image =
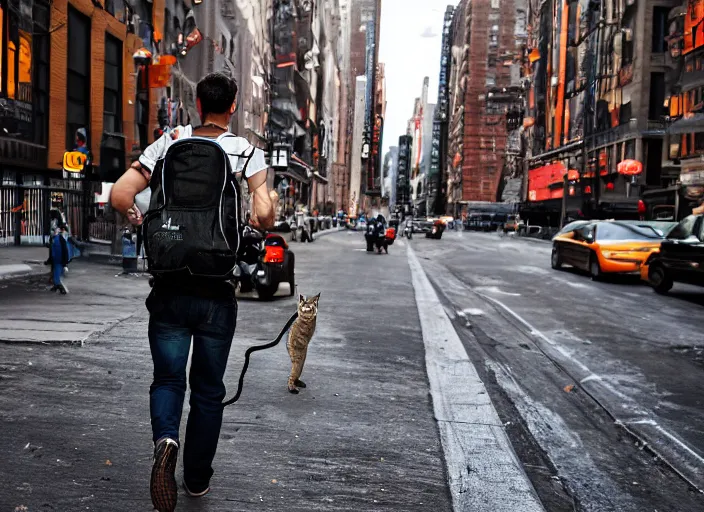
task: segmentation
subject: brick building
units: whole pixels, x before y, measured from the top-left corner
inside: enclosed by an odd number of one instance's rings
[[[133,53],[143,48],[152,49],[154,31],[152,13],[163,10],[163,0],[134,2],[133,8],[121,1],[55,0],[51,3],[40,0],[0,0],[0,35],[2,63],[0,78],[0,118],[3,130],[0,134],[0,244],[40,244],[45,241],[54,220],[58,218],[68,223],[74,235],[85,239],[94,236],[111,239],[108,225],[94,221],[99,213],[93,204],[93,193],[100,190],[100,182],[109,174],[123,171],[133,149],[144,148],[152,139],[146,127],[156,123],[156,112],[150,107],[155,97],[149,87],[147,73],[136,73]],[[77,129],[85,129],[87,149],[92,153],[92,169],[82,175],[65,174],[62,170],[63,153],[74,149]]]
[[[507,133],[504,107],[491,102],[490,96],[494,91],[509,87],[516,76],[516,54],[521,52],[516,35],[516,3],[522,0],[463,0],[454,11],[451,28],[452,50],[452,63],[450,71],[450,115],[448,135],[447,182],[448,210],[458,214],[462,205],[472,201],[484,201],[493,202],[497,200],[497,191],[503,167]]]

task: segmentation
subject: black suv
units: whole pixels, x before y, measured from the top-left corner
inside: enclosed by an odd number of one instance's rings
[[[652,254],[646,263],[648,267],[648,281],[657,293],[665,294],[672,288],[674,282],[678,282],[704,286],[704,215],[691,215],[680,222],[662,243],[659,251]]]

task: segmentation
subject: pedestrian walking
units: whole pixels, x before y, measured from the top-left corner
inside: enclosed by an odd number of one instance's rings
[[[63,295],[68,294],[68,289],[62,281],[62,277],[70,259],[68,244],[64,235],[65,228],[63,226],[56,229],[54,234],[50,240],[50,263],[52,271],[52,281],[53,285],[51,291],[55,292],[58,291]]]
[[[233,287],[228,280],[196,276],[189,272],[155,272],[156,267],[167,268],[169,261],[150,261],[153,287],[146,303],[150,316],[148,334],[154,369],[153,382],[150,389],[150,408],[154,453],[150,487],[153,505],[160,512],[173,512],[177,501],[177,486],[174,474],[179,451],[183,448],[183,487],[187,495],[198,498],[209,492],[212,467],[221,428],[225,390],[223,379],[236,324],[237,308]],[[236,108],[237,85],[234,80],[220,73],[206,75],[197,85],[195,101],[203,124],[195,129],[189,125],[178,131],[178,141],[166,134],[150,146],[112,188],[112,206],[138,226],[144,221],[142,213],[134,203],[136,195],[148,186],[154,169],[157,184],[165,186],[159,194],[152,193],[152,209],[156,196],[164,195],[164,204],[203,204],[197,195],[218,194],[222,209],[239,189],[233,178],[226,187],[202,185],[215,182],[214,173],[226,168],[224,176],[238,175],[246,180],[251,197],[251,225],[262,230],[273,226],[277,193],[267,190],[265,154],[243,138],[229,133],[228,126]],[[205,249],[195,251],[181,250],[199,259],[217,240],[201,240],[213,236],[212,220],[197,217],[206,214],[191,210],[179,212],[182,216],[146,220],[145,245],[170,244],[172,249],[200,243]],[[179,428],[186,388],[186,367],[192,339],[193,349],[190,377],[190,409],[184,442],[180,443]],[[205,163],[202,159],[195,163],[191,160],[213,150],[213,144],[201,138],[213,139],[227,156]],[[220,225],[223,238],[238,229],[237,225]],[[182,151],[180,141],[190,139],[188,146],[199,147],[200,151]],[[232,211],[225,219],[242,219],[239,212]],[[161,237],[149,238],[153,228]],[[213,261],[223,255],[211,253]],[[203,272],[212,270],[205,265]]]

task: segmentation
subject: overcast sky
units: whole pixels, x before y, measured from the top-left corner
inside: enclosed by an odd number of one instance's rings
[[[426,75],[430,78],[429,103],[436,103],[438,83],[442,26],[447,5],[456,5],[457,0],[382,0],[381,31],[379,53],[379,60],[385,64],[387,101],[384,129],[383,154],[387,151],[389,146],[397,145],[398,137],[405,134],[407,123],[413,112],[414,99],[421,96],[423,79]]]

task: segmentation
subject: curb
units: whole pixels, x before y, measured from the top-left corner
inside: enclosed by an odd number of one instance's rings
[[[21,264],[14,264],[0,265],[0,281],[8,281],[36,275],[44,274],[50,272],[43,266],[43,262],[37,262],[32,260]]]
[[[407,246],[407,254],[425,351],[425,360],[434,414],[440,434],[454,511],[494,512],[501,510],[520,512],[546,512],[514,449],[489,395],[425,272],[411,246]]]

